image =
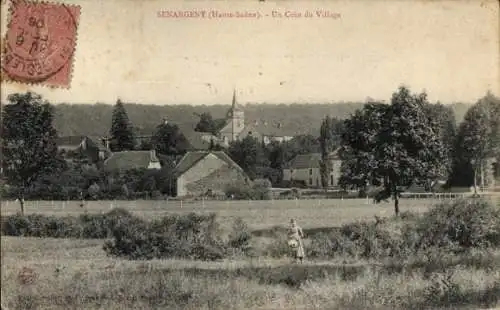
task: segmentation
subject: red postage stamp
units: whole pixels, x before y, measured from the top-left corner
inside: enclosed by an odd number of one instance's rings
[[[2,52],[2,80],[33,84],[40,84],[53,87],[69,88],[71,82],[73,57],[76,44],[78,23],[80,12],[80,6],[42,2],[35,2],[20,0],[12,0],[10,10],[11,14]]]

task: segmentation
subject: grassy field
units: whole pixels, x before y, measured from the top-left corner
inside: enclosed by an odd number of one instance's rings
[[[195,201],[191,202],[163,201],[86,201],[84,208],[80,207],[80,201],[63,202],[59,201],[26,201],[25,206],[25,213],[40,213],[48,215],[78,215],[85,212],[93,213],[106,212],[115,207],[125,208],[137,215],[150,219],[174,213],[186,213],[190,212],[205,213],[216,213],[222,224],[232,222],[236,217],[240,217],[253,229],[263,229],[278,225],[283,226],[289,223],[290,218],[295,218],[303,228],[309,228],[339,226],[357,220],[373,220],[374,216],[385,217],[392,216],[394,212],[392,202],[386,203],[374,204],[364,199],[326,199],[322,200],[279,200],[257,201]],[[437,202],[437,200],[427,199],[413,200],[401,200],[401,212],[408,211],[419,213],[426,211],[428,207]],[[2,202],[1,215],[14,214],[19,211],[19,203],[14,201]]]
[[[429,277],[417,269],[391,273],[390,267],[367,261],[352,261],[338,260],[307,262],[302,265],[291,264],[285,259],[228,260],[220,262],[205,262],[178,260],[127,261],[106,257],[98,240],[63,240],[3,237],[2,242],[2,303],[11,309],[339,309],[381,309],[394,308],[417,309],[474,309],[490,307],[500,292],[500,276],[499,263],[492,269],[479,268],[461,265],[448,268],[446,272],[436,273]],[[20,283],[19,274],[24,267],[33,270],[33,283],[27,284]],[[496,253],[496,259],[500,260],[500,253]]]
[[[2,236],[1,248],[2,270],[1,303],[9,309],[358,309],[484,309],[500,306],[500,250],[488,253],[473,252],[463,256],[433,258],[411,257],[404,261],[359,259],[339,256],[328,260],[307,261],[303,264],[293,264],[289,258],[250,257],[237,257],[214,262],[170,259],[143,261],[132,261],[106,256],[103,247],[104,240],[95,240],[6,237]],[[71,202],[63,207],[61,202],[26,202],[26,213],[37,213],[65,215],[106,212],[112,207],[122,207],[149,219],[172,213],[199,212],[216,212],[222,225],[230,225],[233,218],[240,217],[254,230],[286,225],[291,217],[296,218],[304,228],[331,227],[359,220],[372,220],[374,216],[389,217],[393,215],[393,204],[367,204],[365,200],[309,200],[289,201],[270,201],[195,202],[188,203],[157,201],[87,202],[85,209],[79,208],[79,202]],[[425,200],[402,200],[401,210],[421,213],[437,201]],[[3,202],[2,215],[12,214],[18,211],[19,205],[13,202]],[[258,243],[266,238],[255,238]]]

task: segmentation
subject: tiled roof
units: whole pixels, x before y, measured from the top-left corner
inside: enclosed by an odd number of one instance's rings
[[[243,172],[243,169],[232,160],[225,152],[221,151],[212,151],[214,152],[206,151],[194,151],[192,152],[187,152],[178,164],[175,170],[177,175],[181,175],[187,171],[197,163],[208,155],[212,154],[216,156],[221,160],[225,162],[230,166],[235,168]]]
[[[159,161],[155,154],[150,151],[125,151],[119,152],[112,153],[111,157],[104,161],[104,166],[107,171],[114,171],[119,170],[124,171],[134,169],[147,168],[150,162],[159,162]]]
[[[190,132],[183,132],[183,134],[187,140],[193,150],[208,150],[210,147],[210,142],[203,139],[204,134],[205,135],[212,135],[209,133],[208,133],[192,131]]]
[[[311,153],[309,154],[300,154],[298,155],[287,164],[287,168],[297,169],[318,168],[320,167],[321,158],[321,154],[319,153]]]

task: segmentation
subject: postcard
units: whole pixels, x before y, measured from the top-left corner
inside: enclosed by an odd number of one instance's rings
[[[338,0],[1,0],[1,131],[0,174],[2,282],[1,309],[399,309],[499,307],[500,303],[500,213],[500,8],[496,0],[460,0],[456,1]]]

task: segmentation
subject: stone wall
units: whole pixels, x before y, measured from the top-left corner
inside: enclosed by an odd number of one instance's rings
[[[186,189],[187,195],[192,196],[190,195],[197,196],[205,194],[210,190],[213,194],[219,194],[224,193],[229,186],[244,183],[246,176],[239,171],[238,169],[232,168],[226,165],[204,177],[196,181],[186,184]]]

